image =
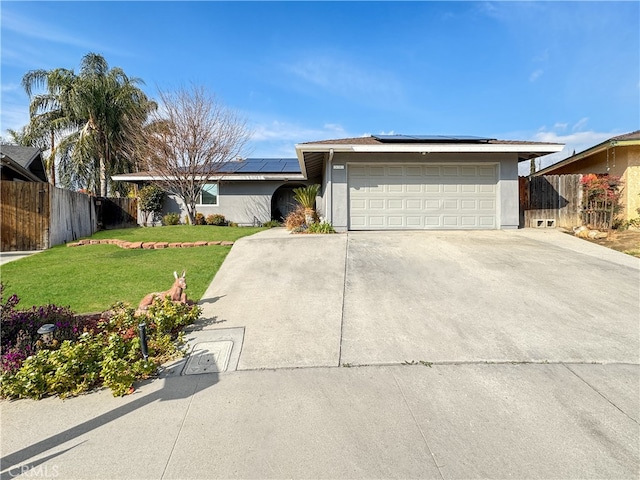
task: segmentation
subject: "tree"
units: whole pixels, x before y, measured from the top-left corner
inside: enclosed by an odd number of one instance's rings
[[[160,185],[167,193],[174,194],[184,202],[191,226],[195,224],[196,206],[206,184],[221,171],[222,166],[239,157],[250,136],[246,126],[246,122],[233,111],[222,105],[215,97],[200,86],[193,86],[188,89],[183,87],[172,92],[163,91],[159,93],[161,107],[150,115],[151,121],[140,143],[145,145],[144,159],[146,163],[145,167],[161,179]]]
[[[42,70],[29,71],[23,78],[23,86],[30,98],[30,123],[26,130],[35,139],[49,138],[49,170],[55,172],[55,159],[59,162],[58,167],[63,185],[70,188],[85,188],[106,197],[111,175],[133,171],[135,165],[132,142],[146,120],[147,116],[156,106],[137,85],[143,83],[140,79],[128,77],[121,68],[109,68],[105,58],[93,52],[82,57],[79,75],[68,69]],[[36,87],[44,87],[44,93],[33,94]]]
[[[154,184],[149,184],[139,190],[139,206],[143,216],[143,225],[146,226],[150,216],[152,223],[158,214],[162,211],[164,192],[161,188]]]

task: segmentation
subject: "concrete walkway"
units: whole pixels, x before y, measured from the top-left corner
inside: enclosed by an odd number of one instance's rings
[[[430,232],[354,233],[331,236],[292,236],[275,229],[237,241],[201,302],[205,318],[188,335],[192,344],[244,327],[244,337],[236,371],[198,375],[180,375],[182,366],[167,370],[161,378],[143,384],[130,396],[114,399],[107,390],[67,400],[1,402],[1,479],[25,477],[85,479],[316,478],[638,478],[640,474],[640,363],[638,356],[640,285],[640,261],[556,232]]]
[[[24,258],[41,252],[45,250],[39,250],[35,251],[18,251],[4,252],[0,252],[0,266],[10,262],[23,258]]]

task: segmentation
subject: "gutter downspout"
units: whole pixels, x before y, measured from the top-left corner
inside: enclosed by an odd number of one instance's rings
[[[332,176],[332,163],[334,155],[334,150],[330,148],[327,163],[326,179],[327,179],[325,192],[326,196],[325,203],[325,213],[327,217],[327,221],[332,224],[333,223],[332,216],[332,206],[333,184],[331,174]]]

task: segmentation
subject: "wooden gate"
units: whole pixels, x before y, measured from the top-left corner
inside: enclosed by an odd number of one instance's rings
[[[24,182],[2,181],[0,185],[0,220],[1,224],[0,235],[0,251],[15,251],[40,250],[48,248],[49,231],[50,227],[49,216],[50,207],[49,184],[37,182]]]
[[[580,181],[582,176],[578,174],[570,174],[566,175],[551,175],[535,177],[520,177],[519,189],[520,199],[521,227],[558,227],[571,228],[582,224],[582,195],[583,189]]]
[[[109,229],[137,227],[137,198],[115,198],[95,197],[96,214],[98,222],[98,229]]]

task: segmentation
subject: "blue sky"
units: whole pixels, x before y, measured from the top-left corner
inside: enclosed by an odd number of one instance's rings
[[[143,90],[156,99],[158,89],[169,90],[194,83],[206,87],[227,105],[245,117],[254,135],[247,152],[248,156],[293,157],[295,143],[380,133],[476,135],[504,139],[566,142],[566,150],[543,161],[543,166],[617,135],[640,129],[640,2],[118,2],[1,2],[1,104],[0,135],[6,136],[6,128],[18,129],[28,122],[28,100],[20,85],[21,77],[31,69],[78,68],[81,57],[90,51],[102,54],[110,64],[146,81]]]

